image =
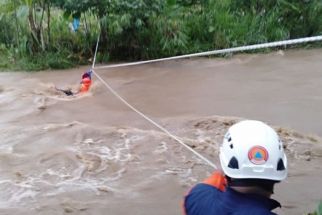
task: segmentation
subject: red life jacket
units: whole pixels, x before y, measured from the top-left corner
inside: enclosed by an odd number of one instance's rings
[[[91,83],[92,83],[90,78],[88,77],[84,78],[83,77],[81,85],[80,92],[86,92],[90,89]]]

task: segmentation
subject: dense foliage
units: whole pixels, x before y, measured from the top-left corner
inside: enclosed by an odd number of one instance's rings
[[[129,60],[148,59],[176,55],[271,41],[318,35],[322,33],[322,0],[316,0],[241,0],[237,1],[227,0],[218,1],[213,0],[75,0],[0,0],[0,68],[35,70],[49,68],[64,68],[79,64],[91,62],[97,38],[100,33],[101,39],[98,60],[105,62],[112,60]],[[80,25],[78,29],[73,28],[73,22],[80,20]]]

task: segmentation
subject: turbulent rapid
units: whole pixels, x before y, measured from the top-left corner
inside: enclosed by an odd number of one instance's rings
[[[83,95],[65,96],[55,90],[55,86],[76,88],[82,73],[88,68],[83,67],[67,71],[50,71],[35,73],[20,72],[16,73],[8,72],[0,73],[0,191],[0,214],[157,214],[182,214],[181,201],[189,188],[212,173],[213,169],[168,136],[150,124],[127,107],[111,94],[99,80],[95,79],[91,91]],[[281,201],[283,207],[275,212],[282,214],[302,214],[313,210],[322,196],[320,186],[322,175],[321,161],[322,157],[321,124],[319,120],[322,116],[321,69],[322,63],[321,50],[277,52],[271,54],[243,55],[234,56],[230,59],[194,59],[108,70],[96,70],[98,74],[113,86],[127,101],[159,123],[218,166],[218,150],[224,134],[229,126],[242,119],[257,119],[265,121],[274,127],[282,137],[289,160],[289,176],[287,180],[279,184],[273,197]]]

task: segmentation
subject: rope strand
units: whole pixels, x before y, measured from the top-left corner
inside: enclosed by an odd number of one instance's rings
[[[169,131],[147,116],[133,106],[129,103],[123,98],[102,78],[94,71],[97,53],[99,42],[99,36],[97,41],[95,53],[93,61],[92,70],[93,74],[106,86],[109,91],[127,106],[146,120],[156,127],[162,131],[170,137],[179,143],[194,154],[201,159],[206,163],[215,169],[217,169],[217,166],[199,153],[194,150],[186,144],[178,137],[174,135]]]
[[[130,66],[146,64],[172,60],[182,59],[187,58],[194,57],[198,57],[221,54],[238,52],[252,50],[266,48],[276,47],[290,45],[304,43],[320,41],[322,40],[322,36],[313,36],[315,37],[311,37],[296,39],[288,40],[273,42],[261,44],[251,45],[232,48],[217,50],[191,54],[177,56],[165,58],[143,61],[128,63],[120,64],[108,65],[104,66],[96,67],[96,69],[100,69],[113,68]]]
[[[245,46],[240,47],[217,50],[198,53],[164,58],[152,60],[144,61],[129,63],[109,65],[105,66],[95,67],[95,65],[100,36],[98,36],[94,58],[93,62],[92,69],[101,69],[122,67],[138,65],[157,62],[187,58],[192,57],[196,57],[213,55],[220,54],[237,52],[249,50],[253,50],[257,49],[275,47],[289,45],[303,43],[318,41],[322,41],[322,36],[319,36],[304,38],[289,40],[273,42],[261,44]],[[123,98],[105,81],[93,70],[93,72],[98,79],[106,86],[108,90],[122,102],[131,109],[153,125],[162,131],[170,137],[179,143],[194,154],[201,159],[206,163],[215,169],[217,169],[217,166],[199,153],[194,150],[186,144],[178,137],[174,135],[169,131],[150,118],[130,104]]]

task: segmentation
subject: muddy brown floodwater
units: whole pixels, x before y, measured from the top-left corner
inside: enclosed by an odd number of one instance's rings
[[[73,97],[67,97],[55,91],[54,86],[76,88],[82,73],[89,68],[83,67],[66,71],[50,71],[34,73],[19,72],[4,72],[0,74],[0,214],[119,214],[158,215],[181,214],[181,202],[184,194],[192,186],[209,175],[214,170],[143,119],[113,96],[97,78],[93,77],[94,83],[90,93]],[[282,202],[283,208],[274,211],[279,214],[303,214],[314,210],[322,196],[322,143],[321,139],[322,99],[322,49],[308,50],[277,51],[269,54],[237,55],[229,59],[218,59],[198,58],[123,68],[95,71],[131,104],[172,132],[209,159],[218,165],[218,148],[225,132],[230,125],[242,119],[254,119],[261,120],[275,127],[280,134],[284,142],[289,161],[289,177],[277,186],[273,197]]]

